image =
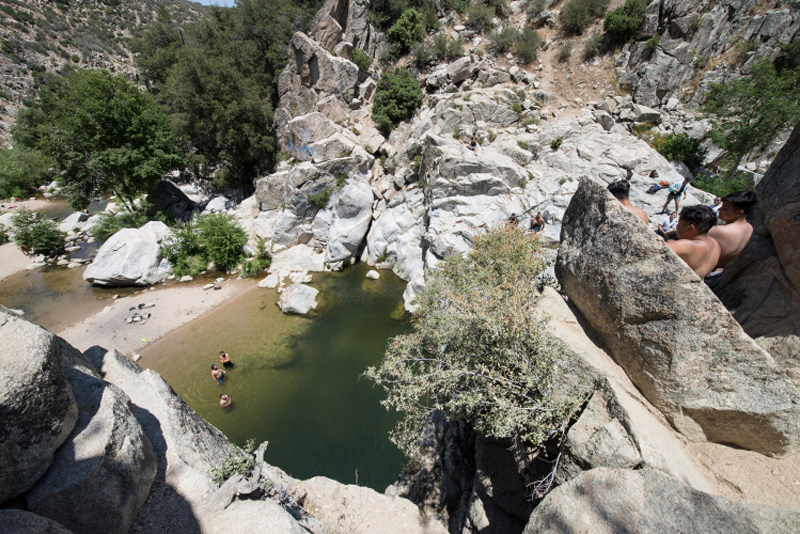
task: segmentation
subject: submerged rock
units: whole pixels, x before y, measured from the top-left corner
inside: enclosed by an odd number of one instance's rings
[[[317,304],[316,297],[319,291],[311,287],[299,283],[295,283],[290,286],[281,292],[281,296],[278,304],[281,310],[287,314],[293,313],[303,315],[316,308]]]

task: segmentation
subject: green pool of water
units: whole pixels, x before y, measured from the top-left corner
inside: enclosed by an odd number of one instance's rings
[[[305,317],[284,315],[275,304],[277,296],[274,290],[254,289],[145,349],[139,363],[160,373],[192,408],[226,434],[234,442],[242,446],[248,438],[270,442],[264,459],[300,479],[321,475],[346,483],[358,483],[381,491],[394,481],[402,468],[403,457],[387,437],[397,418],[379,404],[384,391],[360,376],[366,367],[380,361],[388,339],[409,329],[402,305],[404,282],[386,270],[377,282],[365,278],[367,267],[358,265],[341,272],[315,276],[312,286],[321,291],[322,305],[318,312]],[[236,367],[228,372],[224,386],[218,386],[211,376],[211,364],[217,363],[220,349],[229,353]],[[234,404],[228,411],[219,407],[219,394],[229,394]]]

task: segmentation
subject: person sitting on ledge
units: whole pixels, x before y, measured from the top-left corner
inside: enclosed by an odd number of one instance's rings
[[[234,366],[233,362],[231,362],[229,354],[224,352],[225,351],[220,351],[220,355],[219,357],[225,369],[230,369],[234,367]]]
[[[220,406],[224,409],[226,409],[230,407],[232,403],[232,400],[228,395],[222,394],[220,396]]]
[[[630,183],[625,180],[618,180],[608,185],[607,190],[624,206],[631,211],[641,220],[646,224],[649,224],[649,218],[645,211],[632,205],[629,199]]]
[[[658,225],[658,227],[655,231],[655,233],[666,240],[670,238],[670,234],[674,231],[677,225],[677,213],[672,211],[669,215],[662,218]]]
[[[507,220],[507,224],[511,226],[517,226],[518,224],[518,219],[515,213],[512,213],[510,217]]]
[[[747,217],[757,203],[756,193],[752,191],[740,191],[725,196],[722,201],[718,216],[725,224],[713,228],[709,231],[708,235],[716,240],[720,245],[722,252],[715,268],[724,268],[727,263],[740,254],[751,238],[753,233],[753,226],[747,221]]]
[[[676,229],[678,239],[668,241],[667,245],[699,276],[703,278],[716,267],[722,249],[717,241],[707,235],[709,231],[716,223],[716,218],[710,207],[702,205],[685,206],[681,211]]]

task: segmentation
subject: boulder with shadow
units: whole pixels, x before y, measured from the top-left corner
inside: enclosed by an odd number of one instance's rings
[[[171,265],[162,255],[160,241],[172,233],[167,225],[159,221],[150,221],[139,229],[127,228],[120,230],[103,243],[92,263],[87,267],[83,274],[84,280],[96,284],[106,286],[151,285],[164,281],[171,274]]]
[[[556,272],[559,281],[571,300],[606,343],[611,354],[646,398],[663,413],[674,427],[691,440],[726,443],[773,456],[787,455],[800,450],[800,392],[774,360],[749,337],[702,281],[664,242],[640,224],[637,218],[612,197],[602,185],[584,177],[564,216]]]
[[[156,473],[156,460],[151,444],[133,413],[129,398],[123,391],[101,379],[91,364],[75,349],[61,341],[63,353],[70,355],[65,359],[67,377],[74,393],[79,415],[77,423],[66,442],[59,448],[48,471],[26,495],[27,504],[31,511],[59,522],[76,534],[101,532],[110,534],[127,532],[147,498]]]
[[[0,512],[0,523],[3,534],[74,534],[57,522],[26,511],[15,509],[2,509]]]
[[[68,437],[75,426],[78,416],[77,407],[62,364],[61,346],[56,337],[45,330],[24,320],[6,308],[0,305],[0,344],[4,349],[0,354],[0,503],[18,495],[31,488],[49,467],[58,448]]]

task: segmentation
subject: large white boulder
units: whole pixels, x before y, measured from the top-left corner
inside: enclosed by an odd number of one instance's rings
[[[278,305],[283,312],[287,314],[293,313],[303,315],[316,308],[317,304],[316,297],[319,291],[311,287],[298,283],[294,283],[282,292]]]
[[[95,259],[84,271],[83,278],[88,281],[100,285],[152,285],[165,280],[171,272],[171,267],[168,261],[162,257],[160,241],[172,233],[167,225],[159,221],[152,221],[137,229],[122,229],[106,241],[99,250]]]
[[[332,218],[329,231],[327,254],[328,261],[332,266],[354,256],[368,231],[372,216],[373,193],[371,187],[365,181],[353,180],[343,187],[341,191],[336,194],[332,209]]]

